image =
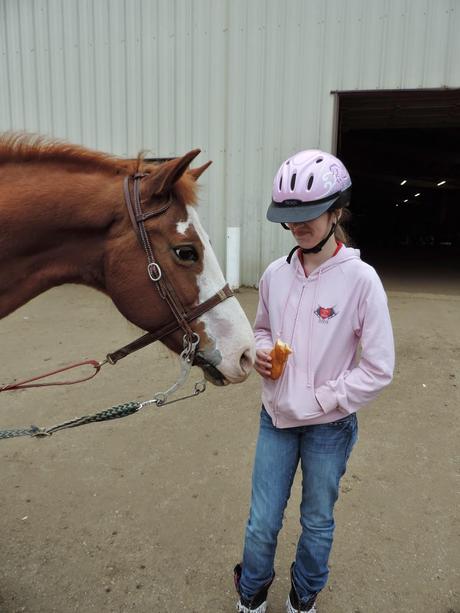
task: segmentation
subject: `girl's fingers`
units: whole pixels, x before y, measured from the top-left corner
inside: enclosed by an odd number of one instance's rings
[[[266,377],[270,376],[271,372],[271,365],[263,365],[255,363],[255,370],[262,376]]]
[[[254,364],[255,369],[261,376],[265,377],[269,377],[271,372],[272,364],[271,365],[272,359],[270,355],[271,349],[263,350],[258,349],[256,352],[255,366]]]
[[[272,364],[271,366],[271,361],[263,360],[256,359],[255,364],[257,366],[261,368],[271,370]]]

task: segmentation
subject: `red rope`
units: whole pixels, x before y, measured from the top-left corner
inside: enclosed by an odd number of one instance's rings
[[[100,371],[102,364],[94,360],[85,360],[41,375],[22,381],[0,386],[0,392],[7,391],[12,391],[29,388],[49,386],[70,385],[86,381],[91,379]],[[90,376],[80,379],[72,381],[67,381],[47,383],[32,383],[44,378],[64,372],[85,365],[89,365],[93,366],[95,370]]]

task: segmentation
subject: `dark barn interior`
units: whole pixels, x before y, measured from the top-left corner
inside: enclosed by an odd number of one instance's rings
[[[349,170],[353,181],[350,233],[365,259],[375,266],[383,275],[391,276],[398,289],[412,289],[441,291],[440,284],[446,284],[452,289],[447,293],[460,293],[460,89],[449,89],[338,93],[339,103],[337,153]]]

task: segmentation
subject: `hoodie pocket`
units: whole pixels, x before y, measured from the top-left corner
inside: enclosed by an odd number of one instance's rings
[[[295,365],[294,361],[290,363],[288,359],[285,370],[274,391],[273,403],[273,407],[276,413],[282,414],[287,420],[304,421],[320,416],[324,414],[316,398],[313,387],[307,384],[308,379],[306,370],[302,370]]]

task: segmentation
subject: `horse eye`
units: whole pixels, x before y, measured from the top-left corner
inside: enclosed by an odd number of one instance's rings
[[[180,247],[174,248],[174,252],[179,259],[183,261],[194,262],[198,260],[198,254],[195,248],[191,246],[184,246]]]

